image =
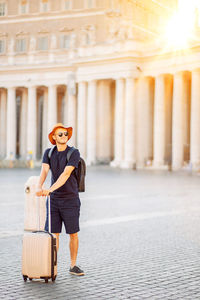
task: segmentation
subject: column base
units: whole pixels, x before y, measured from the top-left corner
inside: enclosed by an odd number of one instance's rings
[[[182,171],[180,170],[185,171],[200,171],[200,166],[199,162],[198,164],[196,164],[189,162],[183,162],[183,163],[181,166],[180,164],[174,165],[171,166],[171,170],[174,171]]]
[[[86,160],[86,166],[90,166],[98,164],[97,163],[97,161],[95,160]]]
[[[200,162],[199,161],[197,162],[190,162],[191,167],[193,171],[200,171]]]
[[[4,159],[5,160],[0,160],[0,168],[26,168],[27,166],[27,162],[25,160],[21,160],[15,159],[14,160]]]
[[[99,165],[110,165],[111,160],[109,159],[111,158],[105,157],[106,158],[98,157],[96,160],[96,164]]]
[[[181,165],[182,166],[178,165],[172,165],[171,168],[172,171],[179,171],[183,169],[183,166]]]
[[[134,161],[130,161],[126,160],[128,161],[122,161],[120,165],[121,168],[126,169],[136,169],[136,163]]]
[[[153,161],[153,162],[152,166],[149,167],[150,169],[155,170],[169,170],[169,165],[164,165],[164,162],[159,162]]]
[[[136,164],[136,169],[139,170],[144,170],[145,169],[145,165],[144,161],[137,161]]]
[[[120,161],[114,160],[110,162],[110,166],[113,167],[120,167]]]

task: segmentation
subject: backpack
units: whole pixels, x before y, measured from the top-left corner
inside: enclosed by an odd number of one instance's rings
[[[73,171],[75,171],[75,175],[77,179],[78,187],[78,191],[81,192],[85,192],[85,183],[86,169],[86,165],[84,159],[80,157],[78,165],[78,168]],[[71,147],[67,154],[67,162],[68,162],[72,154],[76,149],[77,148]],[[57,146],[53,146],[50,150],[48,154],[48,158],[50,159],[53,152],[56,147]]]

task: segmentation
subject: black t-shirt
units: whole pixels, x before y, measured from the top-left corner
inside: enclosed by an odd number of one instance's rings
[[[51,148],[46,149],[44,153],[42,163],[45,163],[50,165],[51,173],[51,185],[53,185],[57,180],[61,174],[64,170],[66,166],[73,166],[78,169],[78,165],[80,157],[80,154],[77,148],[71,155],[69,161],[67,161],[67,152],[69,151],[71,147],[67,145],[67,148],[63,151],[58,151],[56,146],[52,153],[50,158],[49,160],[48,154]],[[59,188],[53,192],[51,194],[51,199],[66,199],[70,200],[79,198],[78,190],[78,186],[77,179],[75,173],[75,168],[64,185]]]

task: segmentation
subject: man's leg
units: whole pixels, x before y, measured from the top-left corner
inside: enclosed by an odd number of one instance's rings
[[[76,262],[78,250],[79,241],[78,238],[78,231],[77,233],[71,234],[70,235],[70,239],[69,246],[70,248],[71,264],[69,272],[74,275],[75,275],[79,276],[84,275],[84,271],[82,270],[77,266],[76,267]]]
[[[59,212],[59,208],[57,202],[51,199],[51,232],[55,235],[56,239],[56,243],[57,251],[59,250],[59,235],[61,231],[62,227],[62,220]],[[48,224],[48,218],[46,221],[46,224]],[[47,212],[48,210],[48,206],[47,207]],[[48,201],[47,204],[48,205]]]
[[[78,248],[79,242],[78,237],[78,233],[73,233],[75,234],[70,234],[70,239],[69,246],[70,250],[71,264],[71,268],[72,268],[76,265],[76,261],[78,252]]]
[[[70,235],[69,248],[70,249],[71,265],[69,270],[70,274],[76,275],[81,276],[79,275],[84,275],[84,271],[82,270],[77,266],[76,267],[76,262],[78,251],[79,241],[78,237],[79,227],[79,217],[80,207],[78,206],[76,207],[70,208],[66,208],[66,210],[62,209],[61,213],[62,217],[62,219],[65,225],[66,233]],[[79,202],[81,201],[78,198]],[[74,199],[73,201],[76,203]]]

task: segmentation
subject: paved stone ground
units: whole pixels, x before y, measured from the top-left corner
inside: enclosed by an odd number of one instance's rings
[[[81,195],[82,201],[80,243],[78,264],[85,270],[86,276],[78,278],[68,273],[69,263],[68,237],[64,232],[61,236],[58,264],[58,276],[55,283],[45,283],[39,280],[24,283],[21,274],[21,259],[23,228],[24,195],[23,186],[29,176],[39,175],[39,169],[31,170],[16,169],[12,170],[0,169],[0,263],[0,299],[81,299],[85,300],[90,299],[136,299],[140,300],[147,299],[170,299],[200,299],[200,176],[189,173],[149,172],[111,169],[106,166],[89,168],[87,178],[87,192]]]

